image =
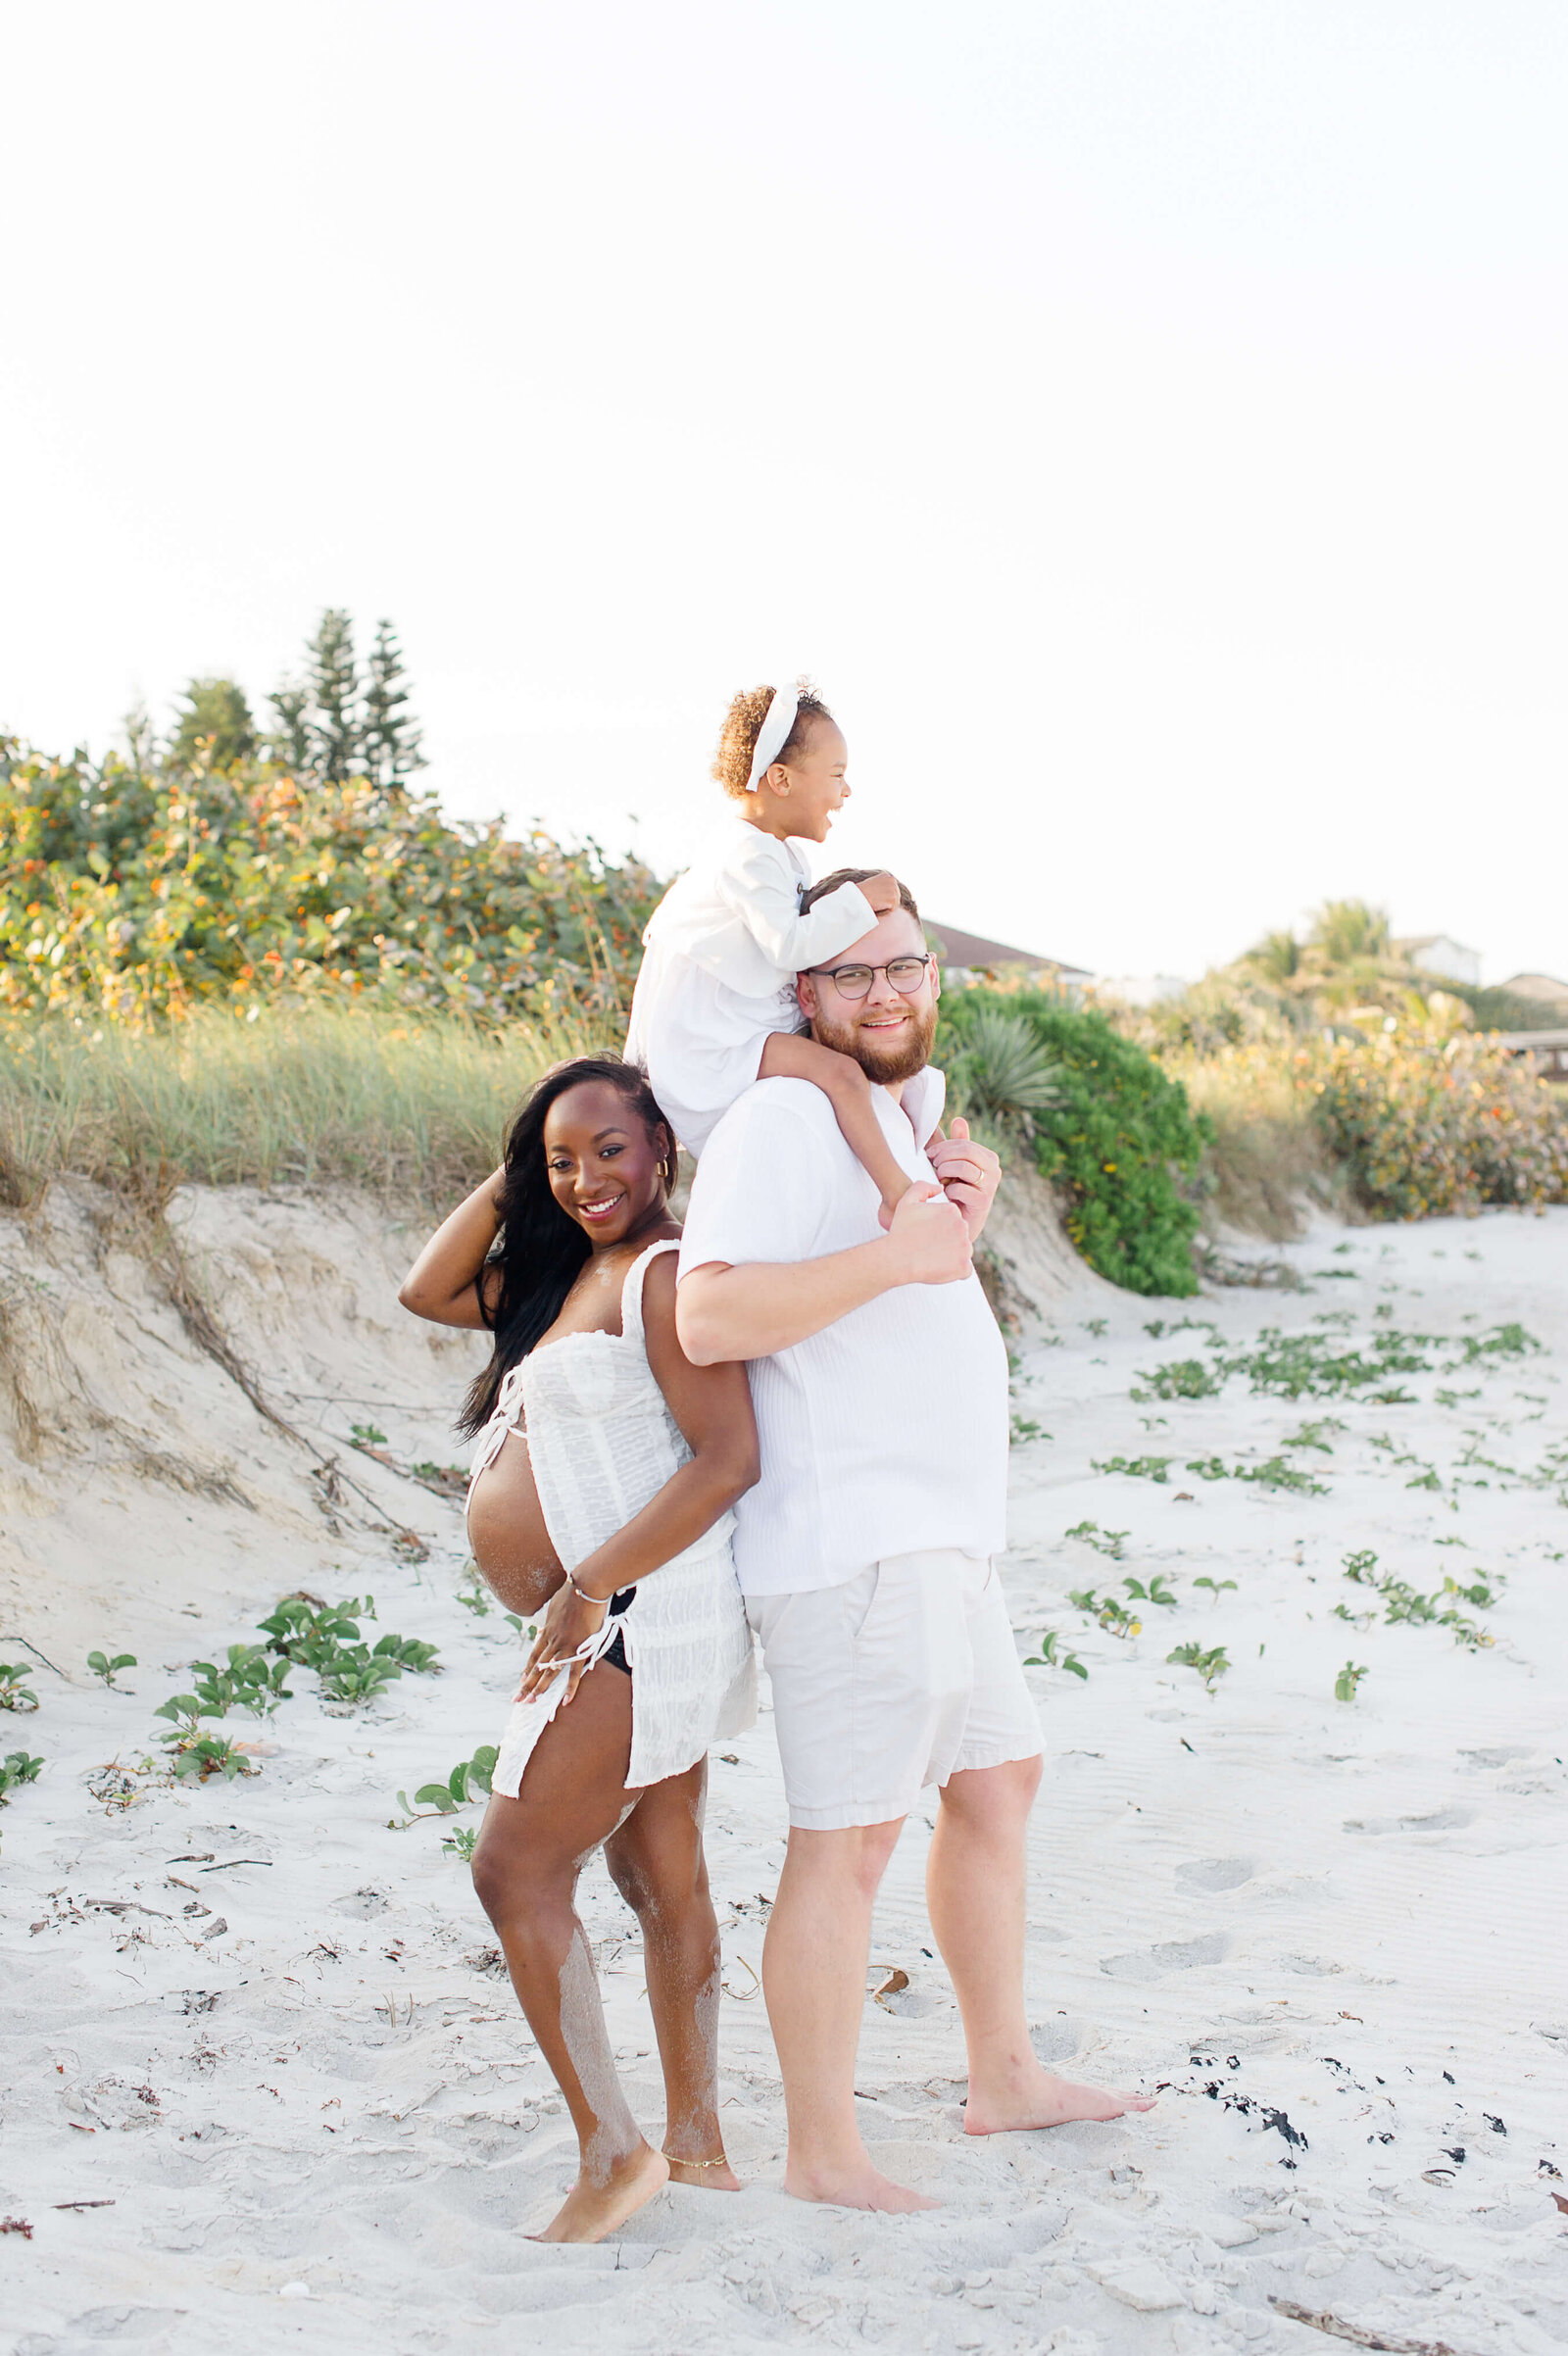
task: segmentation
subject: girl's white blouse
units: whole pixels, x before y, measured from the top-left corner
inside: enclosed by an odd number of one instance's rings
[[[768,1035],[802,1027],[793,990],[797,971],[832,959],[875,926],[877,916],[858,885],[843,884],[802,914],[798,898],[811,877],[805,857],[793,842],[777,840],[745,820],[734,820],[711,854],[679,876],[649,921],[628,1029],[626,1055],[646,1067],[656,1097],[687,1151],[699,1154],[717,1119],[758,1077],[758,1063]]]

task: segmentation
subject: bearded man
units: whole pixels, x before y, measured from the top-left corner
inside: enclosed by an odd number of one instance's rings
[[[875,1894],[907,1812],[928,1785],[941,1790],[926,1877],[930,1922],[958,1999],[968,2052],[967,2133],[1030,2130],[1150,2107],[1143,2098],[1068,2084],[1045,2072],[1031,2048],[1023,1997],[1027,1818],[1041,1777],[1041,1738],[993,1558],[1004,1549],[1008,1415],[1006,1351],[971,1262],[1001,1174],[997,1157],[956,1121],[941,1136],[942,1076],[927,1069],[941,986],[911,894],[901,884],[899,905],[829,967],[798,976],[798,1001],[813,1039],[859,1061],[890,1147],[914,1181],[882,1232],[877,1189],[843,1139],[827,1096],[803,1079],[760,1080],[722,1116],[704,1149],[685,1224],[677,1298],[679,1339],[695,1363],[748,1360],[762,1457],[760,1480],[737,1504],[736,1564],[770,1680],[790,1818],[789,1846],[764,1944],[763,1985],[789,2113],[786,2189],[807,2199],[893,2211],[936,2205],[874,2167],[855,2120],[854,2078]],[[806,895],[802,907],[873,871],[840,870]]]

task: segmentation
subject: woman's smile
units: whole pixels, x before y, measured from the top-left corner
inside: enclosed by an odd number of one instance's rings
[[[602,1222],[611,1216],[627,1200],[623,1189],[612,1197],[592,1203],[582,1203],[577,1206],[577,1216],[586,1221]]]

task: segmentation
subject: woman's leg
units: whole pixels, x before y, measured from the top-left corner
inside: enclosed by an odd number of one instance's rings
[[[647,1789],[633,1813],[606,1844],[606,1859],[614,1882],[642,1925],[647,1985],[665,2082],[666,2121],[663,2144],[673,2180],[711,2189],[741,2188],[724,2156],[716,2105],[720,1951],[702,1841],[708,1768],[706,1758],[690,1770]]]
[[[645,2140],[629,2110],[613,2067],[591,1952],[573,1901],[582,1863],[611,1836],[639,1795],[624,1789],[631,1734],[631,1680],[612,1666],[598,1664],[585,1676],[576,1695],[543,1731],[525,1768],[517,1799],[493,1794],[472,1861],[475,1889],[500,1939],[523,2012],[568,2106],[580,2142],[580,2176],[561,2210],[538,2238],[592,2242],[614,2231],[667,2180],[667,2163]]]

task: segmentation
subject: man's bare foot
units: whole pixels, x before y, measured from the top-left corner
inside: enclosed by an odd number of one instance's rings
[[[857,2163],[838,2170],[826,2169],[809,2172],[787,2164],[783,2189],[797,2198],[822,2204],[839,2205],[887,2213],[907,2213],[937,2208],[941,2202],[893,2182],[874,2168],[867,2157]]]
[[[664,2156],[668,2165],[670,2182],[701,2188],[733,2192],[745,2188],[742,2181],[736,2176],[724,2157],[701,2162],[682,2160],[667,2152]]]
[[[528,2238],[542,2242],[596,2243],[616,2231],[668,2182],[671,2168],[663,2156],[645,2142],[612,2167],[604,2183],[594,2183],[580,2175],[561,2209],[542,2232]]]
[[[974,2135],[1044,2129],[1075,2121],[1107,2121],[1131,2112],[1145,2112],[1154,2107],[1152,2097],[1066,2082],[1040,2069],[1026,2081],[983,2099],[972,2091],[965,2106],[964,2133]]]

